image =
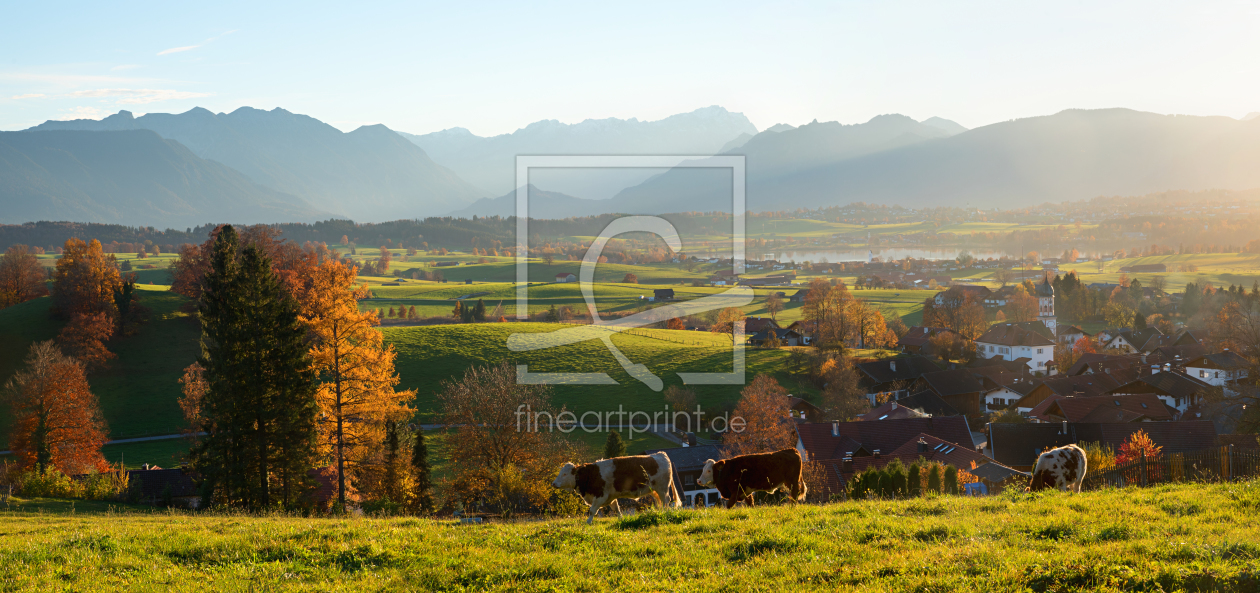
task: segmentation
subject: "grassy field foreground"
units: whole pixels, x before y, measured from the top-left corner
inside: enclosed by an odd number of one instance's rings
[[[1214,485],[1176,485],[1070,495],[1061,493],[1015,494],[984,498],[945,498],[656,513],[600,521],[589,527],[579,518],[505,524],[466,525],[423,519],[316,519],[156,513],[44,513],[0,511],[0,585],[6,590],[48,589],[103,590],[283,589],[308,590],[715,591],[773,590],[950,591],[1200,590],[1255,591],[1260,584],[1260,482]]]

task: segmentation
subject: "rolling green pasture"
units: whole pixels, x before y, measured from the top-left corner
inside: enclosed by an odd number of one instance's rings
[[[399,353],[396,364],[401,380],[400,388],[417,389],[416,405],[421,419],[427,422],[436,410],[434,394],[440,391],[442,381],[461,377],[463,370],[472,366],[494,364],[505,360],[528,365],[530,372],[605,372],[618,381],[619,385],[554,385],[554,403],[575,412],[617,410],[620,404],[627,410],[665,411],[663,396],[628,375],[601,341],[596,340],[531,352],[512,352],[506,347],[510,333],[541,333],[574,326],[537,323],[488,323],[390,328],[382,329],[387,341],[394,344]],[[681,385],[677,372],[728,372],[732,369],[731,348],[710,335],[699,332],[652,330],[661,339],[639,335],[617,334],[611,339],[619,350],[633,362],[645,365],[667,385]],[[759,373],[778,373],[788,351],[747,349],[746,360],[749,377]],[[740,386],[692,385],[705,408],[734,402],[738,397]],[[670,340],[703,341],[703,345],[681,344]]]
[[[66,501],[15,499],[0,509],[0,580],[9,590],[173,590],[674,591],[1008,591],[1255,591],[1260,585],[1260,485],[1254,482],[1168,486],[1083,493],[1013,493],[990,497],[935,497],[907,500],[650,512],[586,525],[583,518],[462,525],[449,520],[413,518],[320,518],[147,512],[78,501],[72,514]]]

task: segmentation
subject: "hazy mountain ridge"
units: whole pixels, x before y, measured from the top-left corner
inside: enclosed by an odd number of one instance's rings
[[[750,210],[771,210],[843,204],[861,201],[917,207],[966,204],[976,207],[1017,207],[1022,204],[1081,199],[1104,195],[1141,195],[1164,190],[1241,189],[1260,187],[1260,118],[1244,122],[1226,117],[1172,116],[1121,109],[1068,110],[1052,115],[1001,122],[953,135],[824,162],[814,159],[811,167],[800,167],[796,156],[810,143],[799,141],[781,147],[777,160],[786,160],[786,167],[775,162],[776,158],[756,157],[758,135],[744,147],[749,155],[747,197]],[[670,204],[685,203],[693,210],[730,209],[730,178],[707,170],[671,171],[618,196],[619,209],[634,204],[630,212],[647,212]],[[788,134],[776,134],[763,141],[805,140]]]
[[[61,131],[33,132],[0,132],[0,223],[20,223],[42,220],[66,220],[180,228],[216,221],[250,223],[293,221],[311,222],[331,216],[297,197],[265,188],[224,164],[199,158],[179,142],[164,139],[151,130],[125,130],[110,132]]]
[[[454,128],[423,135],[399,133],[425,150],[435,161],[453,169],[463,178],[495,195],[503,195],[515,188],[515,159],[516,155],[713,154],[742,134],[755,135],[758,131],[743,114],[730,112],[720,106],[712,106],[654,121],[610,118],[567,124],[554,120],[544,120],[532,123],[512,133],[489,137],[476,136],[464,128]],[[652,175],[650,171],[621,170],[605,176],[551,174],[546,183],[534,182],[550,190],[589,199],[609,198],[622,188],[638,184]]]
[[[136,119],[126,110],[101,120],[48,121],[30,130],[87,130],[92,131],[148,129],[188,147],[195,155],[231,166],[258,183],[279,191],[300,196],[318,208],[360,220],[377,221],[439,214],[466,205],[484,195],[453,172],[433,162],[422,150],[382,125],[364,126],[346,134],[312,117],[291,113],[279,108],[269,111],[242,107],[228,114],[216,114],[200,107],[181,114],[150,113]]]
[[[580,198],[557,192],[542,190],[532,184],[528,186],[529,206],[529,217],[540,219],[558,219],[599,215],[610,212],[609,207],[615,205],[609,200],[592,200]],[[449,216],[464,218],[498,216],[508,217],[516,215],[516,192],[513,191],[497,198],[483,198],[465,209],[449,213]]]

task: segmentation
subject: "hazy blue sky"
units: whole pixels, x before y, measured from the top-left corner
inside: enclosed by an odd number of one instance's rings
[[[295,3],[269,6],[259,2],[61,4],[0,0],[0,130],[20,129],[52,118],[99,117],[125,108],[134,112],[181,112],[197,105],[224,112],[244,105],[305,113],[346,130],[371,122],[418,134],[461,125],[480,135],[502,134],[542,118],[569,122],[606,117],[654,119],[715,104],[746,114],[760,129],[779,122],[799,124],[815,119],[856,123],[882,113],[901,113],[920,119],[938,114],[970,127],[1070,108],[1126,107],[1157,112],[1239,117],[1260,109],[1260,4],[1249,2],[1022,3],[1016,2],[625,3],[621,6],[535,2],[500,4],[464,3]]]

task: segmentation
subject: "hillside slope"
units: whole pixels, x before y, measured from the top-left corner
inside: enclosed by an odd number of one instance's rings
[[[80,130],[93,131],[147,129],[184,145],[196,155],[223,163],[262,185],[303,198],[320,209],[360,221],[379,221],[435,215],[464,206],[485,195],[448,169],[433,162],[423,150],[382,125],[363,126],[346,134],[316,119],[277,108],[270,111],[242,107],[230,113],[214,113],[200,107],[181,114],[150,113],[136,119],[126,110],[100,120],[47,121],[31,130]]]
[[[60,131],[28,132],[0,132],[0,223],[18,223],[43,220],[65,220],[183,228],[213,221],[251,223],[294,221],[311,222],[330,215],[297,197],[264,187],[223,164],[198,157],[178,142],[166,140],[148,129],[110,132]]]

